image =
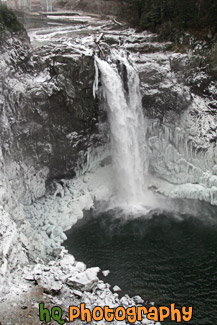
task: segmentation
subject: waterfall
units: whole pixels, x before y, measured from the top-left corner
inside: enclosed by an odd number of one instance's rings
[[[96,58],[96,64],[100,72],[100,77],[102,88],[103,97],[107,107],[109,126],[110,124],[112,162],[115,175],[117,193],[116,194],[117,199],[129,206],[136,206],[144,203],[144,193],[146,189],[145,175],[147,174],[147,159],[145,149],[145,139],[146,127],[142,109],[140,89],[139,78],[137,73],[126,57],[117,54],[113,52],[112,57],[113,63],[110,64],[102,59]],[[97,78],[98,80],[98,73],[96,73]]]

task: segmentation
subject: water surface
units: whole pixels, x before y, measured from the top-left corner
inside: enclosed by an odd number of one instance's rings
[[[144,216],[136,219],[132,217],[125,220],[113,211],[94,216],[93,212],[89,212],[67,233],[68,239],[65,244],[76,259],[84,261],[88,267],[98,266],[103,270],[109,269],[111,272],[105,280],[112,285],[118,284],[122,289],[122,293],[132,295],[140,295],[147,301],[153,301],[158,305],[169,305],[175,302],[177,307],[186,306],[193,306],[193,319],[187,324],[202,325],[217,325],[217,226],[215,220],[209,221],[187,215],[177,217],[172,214],[157,213],[151,218]],[[170,321],[163,324],[176,324]]]

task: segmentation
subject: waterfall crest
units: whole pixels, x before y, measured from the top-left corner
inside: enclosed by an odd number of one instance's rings
[[[144,203],[144,194],[147,188],[145,177],[147,173],[147,158],[145,144],[145,139],[146,127],[142,109],[139,79],[137,72],[125,57],[113,52],[112,57],[114,63],[109,63],[96,57],[96,63],[100,73],[100,78],[102,85],[102,92],[107,108],[111,137],[111,146],[112,160],[116,183],[116,199],[121,202],[129,206],[133,206]]]

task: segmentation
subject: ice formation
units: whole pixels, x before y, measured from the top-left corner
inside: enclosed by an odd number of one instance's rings
[[[44,71],[39,74],[25,74],[21,69],[16,76],[15,69],[19,55],[23,64],[31,55],[27,50],[23,50],[21,41],[10,39],[6,42],[11,49],[2,54],[0,64],[2,75],[6,76],[4,88],[0,100],[2,110],[1,119],[3,134],[0,151],[0,202],[3,206],[0,210],[0,235],[2,239],[0,247],[0,271],[1,289],[4,295],[16,285],[15,295],[18,289],[26,290],[26,283],[23,278],[23,271],[18,267],[31,261],[38,263],[49,256],[58,257],[58,261],[51,261],[48,267],[42,264],[26,267],[25,272],[26,281],[36,280],[48,291],[60,292],[64,301],[64,293],[81,296],[79,302],[85,299],[89,305],[110,303],[126,305],[133,303],[132,299],[124,297],[120,299],[110,291],[107,285],[97,280],[96,269],[89,272],[82,263],[76,263],[72,256],[64,256],[62,244],[66,238],[65,231],[72,227],[83,214],[83,210],[93,208],[96,202],[112,201],[115,191],[120,201],[124,197],[128,205],[140,204],[143,199],[141,195],[148,185],[172,198],[186,198],[203,200],[217,206],[217,185],[216,112],[212,113],[210,103],[203,96],[194,95],[186,84],[183,75],[188,73],[188,65],[192,57],[192,53],[183,54],[171,52],[171,44],[158,42],[157,36],[147,32],[139,33],[124,27],[120,30],[110,20],[98,22],[91,18],[88,25],[80,24],[64,27],[56,27],[30,31],[29,35],[34,46],[49,45],[43,60]],[[25,116],[19,116],[26,95],[32,95],[36,103],[34,114],[31,118],[43,116],[47,122],[45,109],[39,111],[40,101],[51,97],[62,89],[50,73],[49,59],[58,71],[57,80],[65,82],[64,73],[68,66],[74,66],[83,56],[93,63],[93,54],[97,52],[96,34],[104,34],[100,44],[108,57],[108,62],[97,58],[95,64],[96,72],[92,95],[96,96],[102,89],[107,105],[111,134],[111,146],[100,140],[97,149],[94,145],[78,153],[83,159],[77,161],[77,168],[72,167],[77,176],[72,180],[63,179],[55,182],[55,191],[47,194],[45,183],[49,174],[49,168],[39,165],[36,170],[32,165],[32,160],[25,161],[24,153],[12,161],[4,158],[5,152],[15,151],[19,152],[19,146],[10,147],[10,137],[16,124],[25,120]],[[72,131],[65,134],[63,128],[63,134],[77,155],[76,148],[79,136],[84,136]],[[68,284],[80,286],[84,285],[91,286],[96,283],[94,292],[82,292],[81,288],[69,291]],[[187,83],[198,83],[206,78],[205,73],[198,75],[194,65],[195,77]],[[131,52],[130,59],[109,50],[117,48]],[[67,93],[75,105],[77,100],[75,93],[81,94],[75,88]],[[48,151],[52,149],[50,144],[42,141],[39,145]],[[17,270],[19,274],[11,283],[10,271]],[[216,95],[216,86],[214,82],[208,87],[210,92]],[[27,70],[41,62],[32,60]],[[32,134],[33,128],[30,124],[25,132]],[[147,154],[149,158],[149,175],[147,176]],[[109,158],[113,155],[113,169],[109,162]],[[53,273],[59,274],[59,280],[54,280]],[[93,281],[87,284],[88,273]],[[149,117],[144,123],[143,113]],[[35,151],[34,162],[39,157]],[[98,89],[99,79],[103,85]],[[72,88],[73,75],[69,83]],[[19,131],[24,130],[21,122]],[[31,105],[27,105],[29,115]],[[143,324],[151,323],[144,319]],[[82,77],[87,72],[83,70]],[[51,49],[56,51],[51,54]],[[36,122],[35,129],[39,126]]]
[[[149,150],[149,154],[151,158],[150,165],[154,176],[150,182],[158,187],[161,192],[173,198],[183,198],[196,199],[208,202],[213,205],[217,205],[217,178],[216,173],[217,167],[217,156],[216,145],[209,145],[215,135],[210,132],[210,127],[215,130],[215,123],[213,117],[206,114],[207,104],[205,100],[197,96],[193,96],[193,100],[189,111],[196,111],[195,117],[187,111],[183,114],[181,118],[172,125],[168,123],[161,124],[159,120],[150,120],[147,133],[147,138]],[[159,178],[158,182],[156,176]],[[169,187],[166,183],[170,184]]]

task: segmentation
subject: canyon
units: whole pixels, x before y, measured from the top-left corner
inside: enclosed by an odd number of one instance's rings
[[[81,262],[77,262],[66,251],[62,244],[66,239],[65,231],[69,230],[83,215],[84,210],[93,209],[100,202],[111,201],[115,191],[115,178],[111,163],[111,138],[109,130],[107,105],[103,99],[107,82],[103,81],[103,64],[109,64],[120,77],[124,94],[129,94],[129,70],[135,71],[141,98],[141,111],[144,116],[144,134],[140,132],[139,140],[145,148],[147,161],[141,160],[146,166],[146,185],[150,192],[157,193],[165,203],[165,197],[176,199],[195,199],[217,206],[217,129],[216,46],[208,49],[204,43],[192,38],[192,47],[185,51],[175,51],[172,42],[160,42],[158,35],[147,32],[137,32],[126,25],[107,19],[85,15],[85,23],[79,24],[83,16],[79,13],[79,20],[72,25],[33,29],[6,36],[0,47],[0,231],[0,266],[1,302],[6,304],[22,292],[34,290],[36,282],[42,289],[43,294],[60,293],[61,297],[50,298],[54,303],[69,306],[71,295],[77,304],[85,299],[91,307],[98,303],[96,296],[105,302],[106,296],[112,305],[137,305],[137,300],[129,297],[118,298],[117,294],[110,291],[109,286],[97,278],[98,268],[89,269]],[[116,58],[112,57],[112,50],[119,52]],[[143,324],[154,324],[145,318]],[[137,157],[137,167],[142,170]],[[111,92],[108,88],[107,100]],[[110,118],[110,125],[115,122]],[[118,162],[120,168],[121,158]]]

